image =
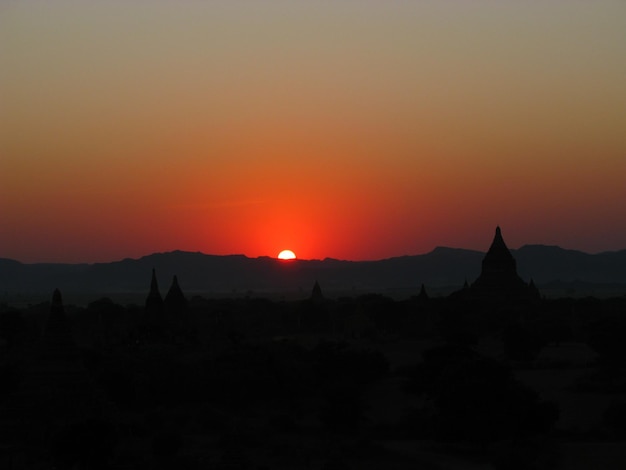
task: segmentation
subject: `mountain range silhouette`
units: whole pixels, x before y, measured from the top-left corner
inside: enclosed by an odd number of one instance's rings
[[[62,264],[46,263],[26,264],[10,259],[0,259],[0,295],[48,293],[61,285],[63,292],[88,293],[145,292],[146,278],[155,268],[162,283],[168,281],[176,274],[184,291],[224,293],[308,291],[317,280],[324,286],[325,292],[353,290],[386,291],[397,289],[412,289],[417,293],[422,283],[428,288],[460,289],[468,280],[471,284],[478,278],[485,253],[473,250],[443,247],[438,247],[423,255],[404,256],[374,261],[349,261],[333,259],[283,261],[268,257],[250,258],[243,255],[209,255],[198,252],[175,251],[148,255],[137,259],[129,259],[108,263],[82,264]],[[593,254],[564,249],[557,246],[526,245],[516,250],[510,250],[517,261],[517,273],[526,283],[532,279],[538,287],[547,286],[556,287],[604,285],[626,287],[626,250]]]

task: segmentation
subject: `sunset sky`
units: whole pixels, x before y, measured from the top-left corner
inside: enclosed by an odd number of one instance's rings
[[[291,249],[301,258],[375,259],[428,252],[438,245],[486,250],[499,223],[509,247],[540,243],[593,252],[626,248],[626,1],[371,1],[229,1],[46,1],[2,0],[0,7],[0,256],[26,262],[102,262],[178,249],[215,254],[276,255],[283,249]]]

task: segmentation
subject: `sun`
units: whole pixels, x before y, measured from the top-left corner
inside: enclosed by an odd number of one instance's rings
[[[290,250],[282,250],[278,255],[278,259],[285,260],[289,260],[296,259],[296,256],[294,252]]]

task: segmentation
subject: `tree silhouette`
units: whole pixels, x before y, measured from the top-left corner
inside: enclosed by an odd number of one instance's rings
[[[544,342],[540,336],[530,329],[517,324],[511,324],[502,332],[502,338],[504,345],[504,352],[509,359],[516,361],[529,361],[535,359],[544,345]]]
[[[520,438],[535,435],[549,430],[558,417],[558,409],[555,404],[541,401],[535,393],[514,379],[509,369],[498,361],[480,356],[469,348],[458,346],[444,346],[424,352],[424,362],[416,367],[407,383],[407,390],[423,395],[430,400],[432,408],[432,422],[435,438],[444,441],[464,441],[473,443],[483,448],[492,441],[509,438]]]
[[[353,384],[348,383],[334,384],[325,394],[324,402],[320,410],[319,416],[320,420],[326,429],[332,432],[343,434],[354,434],[363,418],[364,407],[361,396],[362,390]]]
[[[112,456],[117,439],[117,434],[114,427],[110,423],[97,419],[89,419],[66,426],[57,435],[53,442],[52,455],[56,468],[63,469],[81,468],[97,470],[103,470],[109,468],[109,461]]]

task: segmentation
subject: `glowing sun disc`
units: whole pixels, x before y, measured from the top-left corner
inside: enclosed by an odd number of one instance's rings
[[[282,250],[278,255],[278,259],[285,260],[297,259],[296,258],[296,256],[294,252],[290,250]]]

